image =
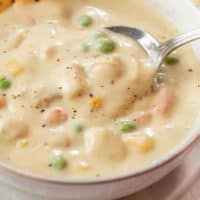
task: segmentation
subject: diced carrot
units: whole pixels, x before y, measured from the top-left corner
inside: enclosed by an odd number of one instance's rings
[[[169,87],[166,86],[162,88],[161,89],[159,93],[154,106],[154,110],[155,112],[160,114],[165,115],[169,113],[173,107],[175,103],[176,97],[173,90]]]
[[[151,121],[152,117],[152,116],[151,112],[146,111],[148,112],[143,112],[137,113],[135,114],[134,119],[137,125],[141,126],[145,125]]]
[[[4,107],[5,107],[6,103],[6,101],[5,97],[1,94],[0,95],[0,109]]]
[[[66,113],[62,108],[58,107],[51,109],[45,116],[45,125],[55,127],[60,125],[66,121],[67,121],[68,117]]]
[[[30,26],[34,26],[36,23],[36,21],[34,17],[29,15],[28,15],[24,17],[23,20],[25,24],[26,25]]]

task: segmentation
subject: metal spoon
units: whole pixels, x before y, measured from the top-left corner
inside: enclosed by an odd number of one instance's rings
[[[112,27],[107,27],[105,28],[113,32],[128,36],[138,42],[141,47],[146,51],[152,62],[155,66],[158,69],[163,63],[165,59],[171,52],[179,47],[183,46],[183,45],[198,39],[200,39],[200,29],[195,30],[184,34],[175,38],[174,38],[162,43],[160,42],[150,34],[140,29],[132,27],[120,26],[110,26]]]

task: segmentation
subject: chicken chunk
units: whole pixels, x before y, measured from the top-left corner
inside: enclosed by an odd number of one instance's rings
[[[82,95],[86,92],[87,89],[86,74],[84,70],[81,66],[77,64],[74,64],[67,68],[68,70],[66,75],[67,87],[67,95],[71,98],[75,98]]]
[[[123,73],[123,64],[121,60],[117,57],[115,56],[111,56],[113,57],[107,57],[102,61],[94,64],[91,69],[90,74],[90,76],[92,80],[93,81],[99,84],[99,85],[107,83],[112,83],[110,82],[118,80],[122,75]]]
[[[6,140],[11,141],[16,140],[27,137],[28,136],[28,132],[29,130],[28,126],[25,121],[19,120],[9,120],[4,123],[1,131]]]
[[[48,107],[54,102],[60,99],[62,99],[62,95],[58,93],[54,93],[50,94],[47,94],[39,99],[36,104],[35,107],[41,109],[39,108],[44,108]]]
[[[66,136],[66,134],[58,133],[59,134],[54,134],[53,136],[49,138],[47,142],[50,147],[55,148],[69,148],[71,146],[71,142],[69,137]]]

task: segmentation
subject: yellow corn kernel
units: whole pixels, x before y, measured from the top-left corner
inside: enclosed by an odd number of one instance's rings
[[[145,135],[141,135],[139,136],[128,136],[123,138],[123,140],[125,144],[135,146],[138,150],[143,152],[147,152],[151,151],[154,147],[155,143],[153,139],[149,136]]]
[[[149,136],[145,135],[137,137],[136,142],[135,140],[135,144],[138,149],[139,150],[143,152],[148,152],[152,150],[155,144],[154,140]]]
[[[99,97],[95,97],[91,99],[90,104],[91,108],[93,109],[97,109],[101,107],[103,102],[102,100],[103,99]]]
[[[17,60],[15,59],[11,59],[7,61],[6,66],[9,67],[16,66],[17,64]]]
[[[0,12],[4,10],[12,4],[12,0],[0,0]]]
[[[28,146],[28,142],[27,139],[23,139],[19,141],[18,141],[16,145],[18,149],[19,148],[21,148],[19,149],[24,148]]]
[[[82,171],[86,171],[90,169],[92,167],[86,162],[83,161],[78,164],[78,169]]]
[[[24,4],[31,3],[29,2],[34,2],[34,0],[15,0],[15,3]]]
[[[17,77],[18,76],[23,72],[24,68],[22,67],[18,67],[15,69],[11,70],[11,74],[13,77]]]
[[[10,59],[6,64],[6,65],[9,69],[12,76],[15,77],[19,76],[23,71],[24,69],[21,65],[20,67],[17,61],[18,60],[12,59]]]

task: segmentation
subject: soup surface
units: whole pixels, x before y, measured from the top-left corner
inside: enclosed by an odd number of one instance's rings
[[[76,0],[72,1],[62,0],[43,0],[39,1],[18,0],[0,13],[0,139],[0,160],[18,168],[46,176],[73,179],[87,179],[103,177],[110,177],[131,172],[146,166],[164,156],[183,140],[197,115],[200,107],[200,95],[196,96],[200,90],[200,69],[190,48],[186,47],[179,50],[168,57],[159,72],[154,71],[156,66],[152,66],[143,50],[131,39],[107,31],[103,28],[110,25],[127,25],[141,28],[149,32],[162,41],[177,35],[178,31],[174,25],[155,10],[137,0],[127,0],[125,5],[123,0]]]

